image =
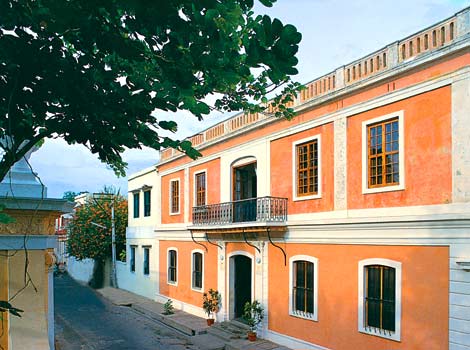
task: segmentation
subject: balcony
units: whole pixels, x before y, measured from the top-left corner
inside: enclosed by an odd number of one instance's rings
[[[241,224],[249,223],[264,224],[284,224],[287,220],[287,198],[283,198],[266,196],[262,197],[222,203],[193,207],[192,220],[193,226],[213,226]]]

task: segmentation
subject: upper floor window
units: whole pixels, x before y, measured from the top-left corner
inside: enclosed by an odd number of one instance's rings
[[[401,280],[401,263],[385,259],[369,259],[359,261],[359,331],[379,336],[396,340],[400,340]]]
[[[140,195],[137,191],[137,193],[133,193],[133,216],[134,218],[138,218],[139,217],[140,205]]]
[[[177,282],[177,251],[174,249],[169,249],[168,252],[168,262],[167,260],[168,268],[168,275],[167,277],[168,283],[172,284],[176,284]]]
[[[131,272],[135,272],[135,254],[136,248],[135,246],[131,246],[130,249],[130,270]]]
[[[321,183],[320,185],[321,174],[320,163],[321,165],[320,134],[312,138],[300,140],[294,143],[293,152],[293,157],[295,164],[293,177],[294,179],[294,200],[299,200],[317,198],[321,197]]]
[[[193,289],[202,290],[203,288],[203,255],[201,252],[197,251],[192,253],[192,287]]]
[[[179,179],[175,179],[170,181],[170,213],[173,214],[178,214],[180,210],[180,192]]]
[[[195,192],[196,206],[201,206],[206,205],[206,174],[205,172],[202,172],[195,174]]]
[[[317,321],[318,317],[317,307],[318,287],[318,259],[308,256],[298,255],[300,256],[295,256],[290,259],[290,305],[289,310],[291,315]]]
[[[148,190],[143,192],[144,194],[144,216],[146,217],[150,216],[151,208],[151,190]]]
[[[143,267],[143,271],[144,275],[149,275],[150,267],[150,260],[149,262],[150,256],[150,247],[144,247],[144,252]]]
[[[369,193],[404,189],[404,177],[403,134],[403,111],[370,120],[363,123],[363,193]]]

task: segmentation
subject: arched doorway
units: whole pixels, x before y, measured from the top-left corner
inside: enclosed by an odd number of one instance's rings
[[[230,319],[237,319],[242,317],[245,303],[252,301],[252,258],[241,254],[237,254],[230,257],[229,289],[229,296],[230,308],[229,313]]]

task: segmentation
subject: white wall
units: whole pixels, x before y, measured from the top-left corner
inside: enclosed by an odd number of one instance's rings
[[[126,262],[117,262],[117,279],[119,288],[147,297],[154,300],[158,289],[158,241],[152,238],[133,238],[129,237],[129,228],[126,243]],[[150,249],[149,256],[149,275],[144,275],[144,260],[144,247],[148,247]],[[135,272],[130,272],[130,250],[131,246],[135,246]]]
[[[94,263],[94,259],[85,259],[80,261],[75,258],[70,256],[67,261],[67,270],[70,276],[76,280],[84,283],[88,283],[91,280],[93,271]]]

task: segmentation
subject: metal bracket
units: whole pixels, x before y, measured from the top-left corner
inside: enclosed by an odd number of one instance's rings
[[[285,252],[283,248],[273,242],[270,235],[270,230],[268,226],[267,231],[268,238],[271,244],[282,251],[284,258],[284,265],[287,266],[287,257]]]
[[[209,240],[207,233],[206,231],[205,236],[205,237],[208,243],[212,245],[216,246],[222,250],[223,250],[223,247],[218,244],[213,242]]]
[[[193,242],[204,247],[205,251],[208,252],[208,248],[203,244],[199,242],[196,241],[193,235],[193,231],[191,230],[190,229],[191,234],[191,238]]]
[[[261,250],[258,247],[251,243],[247,240],[245,231],[243,228],[243,236],[244,240],[246,243],[247,244],[252,247],[256,249],[258,252],[259,253],[261,254]]]

